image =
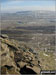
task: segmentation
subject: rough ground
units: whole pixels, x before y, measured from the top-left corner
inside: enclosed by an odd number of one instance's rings
[[[56,70],[56,63],[55,65],[56,61],[56,57],[55,59],[56,55],[56,54],[50,51],[51,52],[46,52],[38,50],[39,49],[34,50],[31,48],[26,45],[28,44],[22,43],[21,43],[13,39],[8,39],[10,38],[6,35],[0,35],[0,40],[1,40],[0,44],[1,48],[0,53],[1,60],[0,58],[1,64],[0,63],[1,69],[1,74],[7,75],[10,74],[16,75],[25,74],[35,74],[39,75],[41,70]]]
[[[24,44],[20,44],[18,41],[11,39],[9,39],[7,35],[2,35],[0,36],[1,44],[0,42],[1,48],[0,52],[1,60],[1,65],[0,63],[1,69],[1,74],[8,74],[6,75],[11,74],[16,74],[14,75],[18,74],[16,75],[25,74],[39,74],[41,69],[40,62],[38,59],[39,58],[36,58],[37,53],[34,53],[32,49],[28,47],[26,47],[28,46]]]

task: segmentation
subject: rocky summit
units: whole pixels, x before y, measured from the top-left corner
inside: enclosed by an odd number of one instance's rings
[[[1,42],[0,43],[1,48],[0,52],[1,60],[0,58],[1,62],[1,65],[0,63],[1,69],[1,74],[5,74],[6,75],[11,74],[15,75],[28,74],[39,74],[41,70],[40,61],[39,61],[37,57],[36,59],[36,55],[31,48],[29,48],[26,44],[18,42],[18,41],[12,39],[8,39],[10,38],[6,35],[1,35],[0,38]]]

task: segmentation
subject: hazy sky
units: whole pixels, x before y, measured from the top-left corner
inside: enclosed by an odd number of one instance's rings
[[[46,10],[55,11],[55,0],[1,0],[1,12],[12,12],[23,11],[27,10],[25,11],[29,10],[33,10],[31,11],[36,10]]]

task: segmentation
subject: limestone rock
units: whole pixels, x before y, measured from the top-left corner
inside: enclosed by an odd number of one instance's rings
[[[3,37],[1,36],[0,38],[1,42],[0,46],[1,44],[0,56],[1,54],[1,66],[0,64],[1,68],[1,74],[16,74],[14,75],[19,74],[17,75],[24,74],[35,74],[39,73],[41,69],[40,68],[38,65],[38,60],[36,59],[32,49],[28,47],[26,46],[28,45],[22,44],[21,44],[15,40],[11,39],[7,38],[9,37],[5,38],[7,37],[3,35]],[[29,72],[28,73],[28,71],[29,71]]]
[[[9,37],[5,34],[4,34],[0,35],[0,36],[5,39],[6,38],[7,38]]]

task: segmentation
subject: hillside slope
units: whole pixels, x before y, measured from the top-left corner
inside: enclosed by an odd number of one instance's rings
[[[1,58],[1,66],[0,64],[1,68],[1,74],[18,74],[16,75],[25,74],[35,74],[40,73],[41,67],[40,67],[38,59],[36,59],[36,57],[34,53],[33,53],[31,48],[28,47],[24,44],[19,45],[21,44],[17,41],[12,39],[9,39],[7,35],[3,35],[0,37],[1,43],[1,48],[0,52]]]
[[[52,52],[50,53],[38,50],[34,52],[34,50],[33,49],[28,47],[27,44],[23,43],[21,43],[13,39],[8,39],[10,38],[6,35],[0,35],[1,44],[0,42],[1,48],[0,52],[1,60],[0,58],[1,62],[1,65],[0,63],[1,69],[1,74],[14,74],[18,75],[23,74],[39,74],[41,70],[55,70],[55,59],[56,61],[54,54]]]

